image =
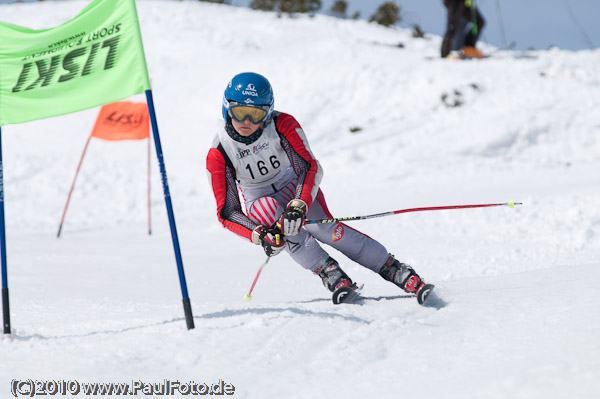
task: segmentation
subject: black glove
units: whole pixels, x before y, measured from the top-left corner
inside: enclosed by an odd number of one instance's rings
[[[304,224],[305,218],[305,214],[307,210],[307,206],[305,202],[298,199],[294,199],[288,203],[288,204],[278,223],[282,231],[285,236],[293,236],[297,235]]]
[[[284,248],[285,244],[282,234],[278,228],[268,228],[264,226],[259,226],[254,229],[252,236],[252,241],[256,244],[262,246],[267,256],[271,257],[276,255],[280,253]]]

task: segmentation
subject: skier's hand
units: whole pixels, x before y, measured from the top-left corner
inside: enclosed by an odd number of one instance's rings
[[[285,236],[294,236],[298,234],[304,223],[305,219],[305,214],[307,210],[307,206],[305,202],[298,199],[294,199],[289,202],[287,206],[278,223],[282,231]]]
[[[271,257],[276,255],[280,253],[284,248],[285,243],[280,231],[276,228],[272,228],[270,229],[264,226],[259,226],[254,229],[252,236],[252,241],[256,244],[262,246],[267,256]]]

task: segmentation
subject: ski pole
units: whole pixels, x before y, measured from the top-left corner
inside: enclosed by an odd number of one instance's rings
[[[244,296],[244,300],[246,301],[250,301],[253,299],[252,298],[251,294],[263,269],[269,263],[270,257],[267,257],[267,258],[258,270],[250,289],[248,293]]]
[[[503,41],[503,46],[507,46],[507,40],[503,22],[501,10],[499,0],[495,0],[497,11],[499,24]]]
[[[326,219],[318,219],[306,220],[305,224],[335,223],[345,221],[362,220],[375,218],[394,215],[396,214],[414,212],[429,211],[453,209],[478,208],[486,207],[505,206],[512,208],[516,205],[522,205],[522,202],[514,202],[512,200],[506,203],[485,204],[467,205],[457,205],[449,206],[427,207],[404,209],[363,216],[355,216]]]

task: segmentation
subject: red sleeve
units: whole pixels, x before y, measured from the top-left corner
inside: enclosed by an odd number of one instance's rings
[[[308,165],[308,169],[305,173],[304,178],[300,180],[302,183],[297,192],[296,198],[303,200],[307,205],[310,208],[318,192],[323,173],[321,166],[312,153],[305,134],[300,125],[293,116],[281,112],[276,119],[276,129],[289,142],[293,149]]]
[[[257,225],[250,220],[242,211],[238,195],[232,168],[228,167],[226,163],[225,158],[218,148],[212,147],[208,153],[206,163],[208,177],[216,200],[217,208],[217,217],[224,227],[233,232],[251,241],[252,241],[252,231]]]

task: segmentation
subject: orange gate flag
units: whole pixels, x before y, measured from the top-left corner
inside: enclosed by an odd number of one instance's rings
[[[93,129],[91,136],[100,139],[109,141],[132,140],[140,140],[149,138],[149,120],[148,109],[146,103],[138,103],[126,101],[120,101],[102,106]]]
[[[76,170],[74,178],[68,195],[59,226],[57,237],[60,237],[66,214],[74,187],[85,155],[92,137],[108,141],[137,140],[148,139],[148,231],[151,235],[151,217],[150,154],[149,117],[148,108],[146,103],[138,103],[126,101],[120,101],[102,106],[93,129],[85,144],[83,152]]]

